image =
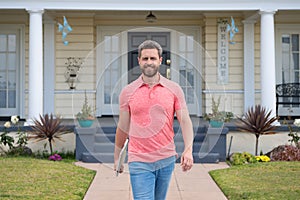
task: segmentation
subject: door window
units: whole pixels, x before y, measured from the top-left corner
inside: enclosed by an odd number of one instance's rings
[[[195,56],[194,47],[194,40],[193,36],[180,36],[179,41],[179,58],[180,56],[179,63],[179,83],[182,88],[185,95],[187,104],[194,104],[195,102],[195,79],[194,75],[196,74],[195,71],[194,67],[192,65],[191,61],[194,61],[194,54]]]
[[[120,80],[118,80],[121,76],[120,72],[121,72],[120,46],[119,37],[115,36],[105,36],[104,51],[105,64],[104,77],[104,104],[118,104],[118,99],[119,91],[116,90],[116,84]]]

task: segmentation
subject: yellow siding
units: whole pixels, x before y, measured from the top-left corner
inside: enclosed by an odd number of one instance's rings
[[[68,22],[72,27],[73,31],[67,35],[66,39],[69,43],[66,47],[62,42],[61,33],[56,30],[56,66],[55,89],[62,92],[55,94],[55,113],[60,114],[64,117],[72,118],[74,113],[79,111],[82,105],[84,98],[83,90],[95,90],[95,84],[96,80],[95,76],[96,68],[93,55],[95,55],[90,53],[93,52],[95,47],[94,22],[93,17],[87,16],[71,16],[67,18]],[[76,89],[83,92],[79,94],[73,94],[69,93],[69,86],[66,82],[65,73],[67,68],[66,63],[68,57],[82,58],[83,60],[88,59],[88,61],[83,64],[79,72],[79,81],[76,85]],[[95,94],[90,94],[91,103],[95,105]],[[61,23],[62,23],[62,16],[55,19]]]
[[[56,100],[55,104],[56,110],[56,114],[62,115],[63,117],[68,118],[73,118],[81,109],[82,105],[84,102],[84,94],[56,94]],[[95,95],[91,94],[88,93],[87,95],[89,104],[90,104],[93,110],[95,110]]]
[[[229,45],[228,50],[229,48],[229,62],[229,69],[228,84],[223,85],[221,84],[217,84],[217,45],[217,27],[218,25],[216,17],[207,17],[205,20],[205,26],[204,45],[206,49],[212,60],[206,58],[203,66],[204,70],[204,88],[207,93],[203,97],[203,103],[204,101],[203,110],[205,114],[211,112],[211,101],[212,97],[217,98],[221,96],[221,101],[220,110],[224,110],[233,112],[235,114],[241,114],[243,111],[243,95],[240,91],[244,90],[243,89],[243,30],[241,20],[243,19],[235,18],[236,27],[237,26],[239,27],[239,31],[236,35],[234,39],[236,43],[235,45]],[[224,91],[225,93],[221,93],[216,91]],[[232,93],[231,91],[238,91]]]

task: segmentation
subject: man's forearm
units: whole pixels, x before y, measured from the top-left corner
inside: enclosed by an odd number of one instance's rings
[[[114,155],[114,159],[115,161],[119,159],[119,154],[128,136],[128,134],[120,129],[121,128],[117,127],[115,139],[115,144]]]
[[[194,134],[192,122],[189,115],[188,110],[184,109],[176,111],[178,121],[179,121],[181,127],[184,143],[185,147],[184,152],[188,151],[192,152],[194,136]]]
[[[182,120],[180,126],[181,124],[182,133],[185,147],[184,151],[190,151],[192,152],[194,136],[192,123],[190,119],[189,118],[187,119]]]

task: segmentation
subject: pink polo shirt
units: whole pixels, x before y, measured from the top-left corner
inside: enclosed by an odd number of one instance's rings
[[[130,112],[129,146],[128,147],[128,162],[138,161],[143,162],[154,162],[177,154],[175,149],[174,138],[173,122],[175,110],[186,109],[187,108],[183,92],[180,86],[176,83],[167,79],[160,75],[160,79],[159,83],[150,88],[147,84],[143,83],[142,76],[128,85],[123,89],[120,95],[120,110]]]

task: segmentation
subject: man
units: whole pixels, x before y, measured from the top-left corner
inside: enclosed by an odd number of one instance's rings
[[[185,146],[184,151],[181,156],[181,165],[183,171],[190,170],[193,165],[192,147],[193,143],[193,130],[192,123],[187,108],[183,92],[180,86],[176,83],[167,79],[159,74],[159,68],[162,61],[162,48],[156,41],[146,40],[138,47],[138,61],[142,73],[140,77],[125,87],[120,94],[120,109],[118,126],[116,132],[114,160],[116,169],[120,151],[127,137],[129,137],[128,158],[130,177],[133,195],[135,200],[143,199],[156,200],[162,200],[166,198],[167,191],[174,167],[177,154],[175,150],[173,124],[175,112],[180,124]],[[123,171],[123,165],[121,171]]]

